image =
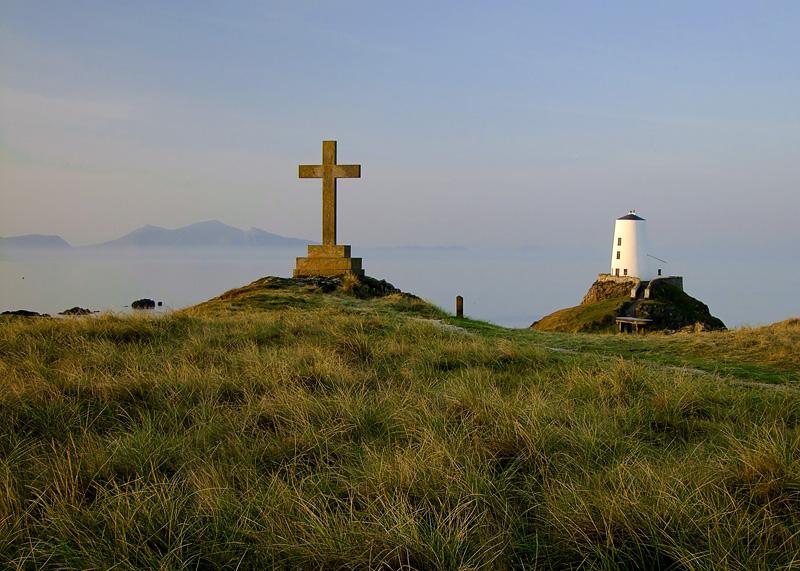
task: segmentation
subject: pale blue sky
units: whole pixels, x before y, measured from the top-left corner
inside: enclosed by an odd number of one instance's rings
[[[243,228],[254,226],[287,236],[320,239],[320,183],[297,179],[297,165],[320,162],[322,139],[338,139],[340,162],[362,164],[362,179],[339,182],[339,242],[355,245],[464,245],[472,248],[534,245],[550,250],[602,252],[598,271],[604,270],[615,218],[634,208],[649,221],[651,249],[666,257],[797,251],[800,240],[800,1],[557,2],[360,2],[18,1],[0,0],[0,235],[59,234],[75,245],[112,239],[148,223],[172,228],[212,218]]]

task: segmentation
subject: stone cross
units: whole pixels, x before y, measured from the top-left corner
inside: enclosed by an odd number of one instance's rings
[[[337,198],[336,194],[338,178],[360,178],[361,165],[336,165],[336,141],[323,141],[323,156],[322,165],[299,165],[299,178],[322,178],[323,196],[323,245],[336,245],[337,236],[336,213],[336,204]]]

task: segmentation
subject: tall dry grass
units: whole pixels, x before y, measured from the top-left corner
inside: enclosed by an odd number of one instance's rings
[[[800,565],[800,399],[796,395],[752,390],[711,377],[624,360],[601,360],[548,352],[529,339],[506,340],[449,330],[414,317],[413,301],[397,298],[360,309],[329,307],[209,316],[190,312],[157,318],[105,316],[99,318],[0,322],[0,519],[0,564],[8,569],[267,569],[791,569]]]
[[[719,332],[713,335],[691,336],[688,350],[699,355],[710,355],[728,359],[763,362],[792,368],[796,371],[800,364],[800,353],[797,349],[800,344],[800,318],[792,318],[768,326],[744,327],[729,332]]]

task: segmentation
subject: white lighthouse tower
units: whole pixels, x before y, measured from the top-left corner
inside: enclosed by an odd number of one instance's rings
[[[611,266],[611,276],[637,278],[645,282],[653,278],[652,273],[649,267],[648,255],[647,231],[645,219],[636,215],[635,210],[631,210],[628,214],[616,220],[615,224]]]

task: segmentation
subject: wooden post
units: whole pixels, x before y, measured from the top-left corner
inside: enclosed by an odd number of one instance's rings
[[[459,295],[459,296],[456,297],[456,317],[463,317],[463,297]]]

